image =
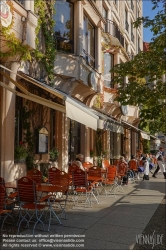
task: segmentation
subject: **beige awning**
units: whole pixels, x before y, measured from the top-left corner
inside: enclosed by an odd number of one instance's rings
[[[66,112],[66,116],[71,119],[76,121],[87,126],[88,127],[93,128],[91,129],[97,130],[97,126],[99,117],[92,113],[89,109],[73,100],[69,97],[67,97],[65,98]]]
[[[62,105],[44,98],[40,97],[29,92],[29,91],[16,81],[11,78],[8,74],[1,70],[0,73],[20,89],[21,92],[17,91],[16,90],[11,88],[6,84],[0,81],[0,85],[10,91],[14,94],[26,99],[27,99],[40,104],[51,108],[59,111],[65,113],[67,117],[80,123],[95,130],[97,130],[97,126],[99,117],[90,111],[90,108],[88,107],[84,104],[78,101],[77,101],[70,97],[66,94],[43,83],[24,74],[24,75],[16,73],[18,74],[16,75],[31,83],[41,88],[58,97],[63,100],[64,100],[64,106],[62,103]],[[12,72],[11,70],[1,65],[0,65],[3,69],[4,68],[9,71]]]

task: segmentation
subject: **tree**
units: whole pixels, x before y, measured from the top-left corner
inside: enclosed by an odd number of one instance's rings
[[[116,99],[124,105],[138,105],[140,108],[140,123],[142,127],[149,125],[149,129],[151,133],[159,131],[166,133],[166,77],[164,80],[163,76],[166,72],[166,15],[165,11],[166,7],[166,0],[151,0],[153,4],[152,10],[158,8],[158,3],[161,3],[163,6],[162,10],[159,10],[156,15],[152,20],[148,17],[142,17],[138,18],[134,24],[136,29],[143,23],[143,27],[150,27],[153,33],[153,37],[152,42],[149,43],[149,49],[145,52],[141,51],[135,56],[133,60],[124,63],[118,64],[110,71],[114,73],[114,83],[119,83],[118,94]],[[124,85],[124,80],[123,80],[126,75],[128,78],[128,83]]]

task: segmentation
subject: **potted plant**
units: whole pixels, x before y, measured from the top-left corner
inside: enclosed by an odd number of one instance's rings
[[[49,152],[50,160],[53,161],[57,161],[58,157],[60,153],[58,149],[59,148],[54,148],[56,147],[52,148]]]
[[[90,149],[90,157],[93,157],[94,156],[94,152],[93,149]]]
[[[19,145],[15,147],[14,152],[14,159],[15,163],[24,163],[27,156],[28,155],[27,150],[25,147],[23,142],[19,142],[21,143]]]

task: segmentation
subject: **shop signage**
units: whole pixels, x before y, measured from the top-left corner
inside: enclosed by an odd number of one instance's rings
[[[108,130],[114,132],[123,134],[124,132],[124,130],[122,126],[120,125],[118,125],[112,122],[110,122],[107,120],[103,120],[99,119],[99,123],[98,128],[105,130]]]
[[[41,154],[45,154],[48,153],[48,130],[44,127],[43,127],[39,130],[38,134],[38,138],[37,149],[37,153]]]
[[[11,24],[12,20],[12,14],[10,10],[10,6],[6,3],[6,0],[1,0],[0,5],[0,18],[2,26],[7,27]]]

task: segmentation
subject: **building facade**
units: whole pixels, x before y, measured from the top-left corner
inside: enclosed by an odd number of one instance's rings
[[[130,156],[136,152],[140,142],[140,132],[138,128],[139,120],[139,111],[138,107],[122,105],[115,100],[119,87],[112,84],[113,75],[109,72],[114,65],[129,60],[142,49],[142,28],[134,29],[133,24],[137,17],[142,15],[142,1],[70,1],[57,1],[55,3],[56,14],[51,15],[55,22],[52,36],[54,37],[56,52],[53,70],[53,86],[48,85],[48,79],[46,71],[35,60],[22,62],[18,55],[14,59],[10,57],[3,59],[1,67],[0,107],[0,115],[2,122],[0,126],[0,150],[1,174],[8,181],[25,173],[25,164],[16,163],[14,156],[14,148],[21,143],[30,151],[33,145],[35,163],[39,166],[49,163],[49,151],[55,146],[59,151],[58,162],[58,167],[66,171],[68,166],[79,152],[85,155],[85,161],[92,161],[100,166],[102,158],[107,158],[113,163],[122,153]],[[35,49],[35,33],[38,17],[34,12],[34,1],[13,1],[12,14],[16,18],[12,30],[18,39],[29,46],[29,50]],[[43,35],[41,31],[39,38],[41,50],[45,48]],[[1,49],[4,54],[8,49],[7,43]],[[127,84],[127,76],[123,83]]]

